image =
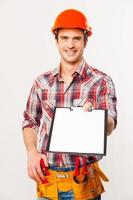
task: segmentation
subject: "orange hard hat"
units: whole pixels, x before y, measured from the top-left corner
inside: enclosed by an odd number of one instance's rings
[[[54,25],[51,30],[55,35],[55,31],[58,29],[63,28],[78,28],[83,30],[87,32],[87,33],[89,37],[92,33],[91,28],[88,24],[87,20],[84,14],[81,12],[77,10],[73,9],[68,9],[66,10],[65,10],[58,15],[54,23]]]

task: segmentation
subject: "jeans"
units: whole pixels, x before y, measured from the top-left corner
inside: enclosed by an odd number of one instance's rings
[[[58,194],[58,200],[74,200],[74,196],[73,191],[63,192],[59,191]],[[101,200],[101,195],[93,199],[89,199],[92,200]],[[49,199],[44,197],[45,198],[37,198],[37,200],[51,200],[53,199]]]

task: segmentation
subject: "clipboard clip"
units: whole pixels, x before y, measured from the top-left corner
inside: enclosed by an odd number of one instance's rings
[[[73,111],[73,109],[74,108],[70,107],[70,111]]]

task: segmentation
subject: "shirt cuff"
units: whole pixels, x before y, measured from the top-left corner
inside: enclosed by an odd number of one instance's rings
[[[32,123],[27,120],[23,122],[22,125],[22,129],[27,128],[33,128],[38,134],[39,130],[39,127],[36,125]]]

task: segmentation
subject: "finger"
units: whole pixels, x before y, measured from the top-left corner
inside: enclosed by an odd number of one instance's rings
[[[41,183],[42,183],[42,181],[40,177],[37,172],[36,168],[34,167],[32,170],[32,180],[33,178],[36,182]]]
[[[38,165],[36,169],[37,171],[37,173],[40,177],[40,179],[44,180],[45,173],[45,169],[42,169],[40,165]]]
[[[27,169],[28,175],[32,180],[33,178],[32,167],[30,165]]]
[[[33,175],[32,171],[28,171],[28,175],[31,179],[36,181],[36,180]]]
[[[28,175],[32,180],[33,178],[33,177],[32,173],[30,169],[26,170],[28,171]]]

